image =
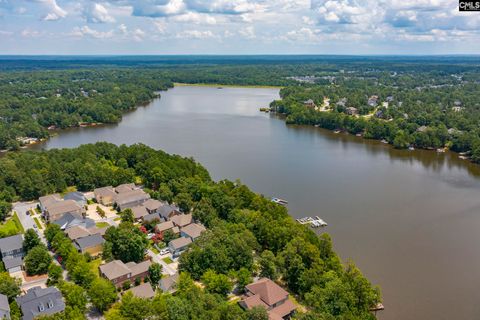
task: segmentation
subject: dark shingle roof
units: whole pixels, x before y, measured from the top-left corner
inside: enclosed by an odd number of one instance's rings
[[[78,225],[82,226],[86,228],[91,228],[95,226],[95,222],[92,219],[88,218],[83,218],[81,215],[72,213],[67,213],[60,218],[52,222],[60,226],[64,230],[74,226],[78,226]]]
[[[86,201],[86,199],[83,193],[75,191],[76,192],[72,192],[68,193],[64,196],[64,200],[73,200],[77,202],[82,201]]]
[[[23,259],[22,257],[10,258],[12,257],[7,257],[2,259],[3,262],[6,270],[13,268],[24,265],[23,264]]]
[[[93,247],[104,243],[104,241],[103,237],[99,234],[93,234],[95,235],[90,235],[85,237],[79,238],[75,240],[75,245],[78,249],[83,250],[87,248]]]
[[[7,296],[0,294],[0,310],[8,312],[10,312],[10,309]]]
[[[23,247],[23,239],[22,235],[16,235],[12,236],[3,238],[0,239],[0,251],[3,252],[7,252],[20,249]]]
[[[62,298],[60,291],[54,287],[50,287],[43,289],[40,287],[35,287],[30,289],[29,289],[25,295],[16,298],[17,303],[21,309],[23,314],[22,320],[31,320],[40,315],[50,315],[58,312],[62,312],[65,308],[65,304]],[[43,311],[39,311],[42,306],[44,309]]]

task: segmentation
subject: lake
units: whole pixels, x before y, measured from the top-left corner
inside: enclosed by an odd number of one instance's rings
[[[99,141],[130,144],[140,142],[165,151],[195,158],[207,168],[214,179],[240,179],[255,191],[266,195],[288,199],[291,214],[295,217],[318,215],[330,224],[326,229],[333,237],[335,248],[343,260],[352,259],[373,283],[381,286],[386,310],[378,314],[380,319],[472,319],[480,317],[480,279],[477,275],[480,269],[480,168],[450,153],[440,154],[429,151],[399,151],[381,143],[310,127],[287,126],[284,121],[275,115],[261,113],[257,110],[278,97],[278,89],[191,87],[176,87],[148,105],[126,114],[120,124],[91,128],[67,129],[37,148],[61,148]]]

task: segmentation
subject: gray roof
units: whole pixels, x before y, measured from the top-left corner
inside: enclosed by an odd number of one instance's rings
[[[150,283],[147,282],[132,288],[127,291],[128,292],[132,292],[132,293],[135,297],[147,299],[152,298],[156,295]]]
[[[83,250],[87,248],[93,247],[104,243],[104,241],[103,237],[99,234],[95,234],[80,238],[79,238],[75,240],[75,245],[78,249]]]
[[[48,195],[40,197],[39,200],[40,204],[45,208],[54,203],[61,201],[61,198],[59,194],[50,194],[52,195]]]
[[[135,189],[137,190],[127,191],[129,192],[123,192],[119,194],[117,194],[115,201],[119,207],[120,206],[135,202],[146,200],[150,198],[150,195],[146,193],[143,190],[139,189]]]
[[[179,278],[179,274],[177,273],[171,276],[162,277],[159,282],[159,285],[160,287],[164,292],[173,291],[175,286],[177,283]]]
[[[114,197],[116,194],[112,186],[105,186],[107,187],[103,187],[94,189],[94,193],[95,197],[102,197],[109,196]]]
[[[192,223],[192,214],[179,214],[181,215],[176,215],[171,218],[171,220],[175,225],[180,227],[184,227],[189,224]]]
[[[0,310],[8,312],[10,312],[10,309],[7,296],[0,294]]]
[[[185,234],[194,239],[198,238],[201,234],[203,232],[207,229],[202,225],[194,223],[191,224],[186,226],[182,228],[181,227],[181,232]]]
[[[22,311],[23,316],[22,320],[31,320],[40,315],[50,315],[58,312],[62,312],[65,308],[65,304],[62,298],[61,292],[57,288],[53,287],[48,287],[44,289],[40,287],[36,287],[29,289],[25,295],[16,298],[16,301]],[[44,309],[43,311],[39,311],[42,306]],[[51,304],[51,307],[48,305]]]
[[[176,211],[180,213],[180,211],[178,207],[166,204],[160,207],[159,210],[160,215],[166,219],[168,219],[170,214],[173,212],[171,211]]]
[[[146,222],[150,222],[156,220],[160,220],[160,215],[157,213],[153,213],[155,214],[149,214],[143,217],[143,221]]]
[[[22,249],[23,247],[23,239],[22,235],[17,235],[12,236],[8,237],[2,238],[0,240],[0,251],[3,252],[7,252],[15,250]]]
[[[60,218],[52,222],[58,225],[64,230],[74,226],[82,226],[88,229],[95,226],[95,221],[89,218],[83,218],[81,215],[73,213],[67,213]]]
[[[130,270],[122,261],[118,260],[115,260],[108,263],[104,264],[99,267],[102,274],[103,274],[108,278],[106,279],[112,280],[128,274]]]
[[[181,237],[170,241],[169,246],[171,248],[174,250],[182,249],[183,248],[187,246],[192,242],[190,238]]]
[[[72,192],[68,193],[64,196],[64,200],[73,200],[77,202],[78,202],[86,201],[87,200],[83,193],[75,191],[76,192]]]
[[[135,189],[136,187],[134,183],[125,183],[127,184],[122,184],[114,188],[117,193],[122,193],[131,191]]]
[[[23,258],[21,257],[12,258],[10,257],[5,257],[7,258],[3,258],[2,260],[7,271],[12,268],[13,268],[24,265],[23,264]]]
[[[154,199],[149,199],[143,203],[143,206],[150,211],[154,211],[160,208],[164,205],[161,201]]]

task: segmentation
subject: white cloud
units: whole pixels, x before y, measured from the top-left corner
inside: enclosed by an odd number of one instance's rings
[[[67,11],[62,8],[57,4],[56,0],[34,0],[34,2],[40,3],[45,7],[47,8],[48,12],[43,18],[43,20],[48,21],[54,21],[58,20],[67,16]]]
[[[211,30],[206,30],[208,31],[192,30],[187,30],[177,33],[176,37],[179,38],[199,39],[217,38],[216,37]]]
[[[9,36],[13,35],[13,32],[10,31],[0,30],[0,36]]]
[[[248,39],[252,39],[256,38],[256,36],[255,31],[253,26],[249,26],[244,28],[239,31],[239,34]]]
[[[21,33],[22,37],[39,37],[41,34],[42,33],[37,30],[33,30],[29,28],[27,28],[23,30],[22,31]]]
[[[99,3],[92,3],[86,7],[84,13],[84,15],[87,21],[93,23],[108,23],[115,22],[115,21],[114,17],[110,15],[106,7],[103,5]]]
[[[215,17],[209,14],[203,14],[189,11],[183,14],[175,16],[174,16],[170,19],[175,22],[188,23],[197,24],[201,24],[214,25],[218,22],[217,21]]]
[[[129,3],[133,8],[133,15],[137,16],[152,17],[163,17],[181,14],[181,13],[185,12],[186,7],[183,0],[140,0],[138,1],[130,1]]]
[[[154,21],[155,31],[160,34],[164,34],[166,31],[167,26],[165,22],[166,21],[160,20],[156,20]]]
[[[114,34],[114,30],[106,31],[99,31],[91,28],[85,25],[86,26],[79,27],[75,27],[71,33],[71,35],[78,37],[89,37],[97,39],[105,39],[112,38]]]

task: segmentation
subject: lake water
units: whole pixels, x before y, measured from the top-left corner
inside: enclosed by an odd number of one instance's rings
[[[291,214],[296,217],[318,215],[328,222],[327,231],[333,236],[335,248],[344,260],[352,258],[372,282],[382,287],[386,310],[378,315],[382,319],[480,319],[480,248],[480,171],[478,167],[460,159],[454,154],[441,154],[425,151],[398,151],[380,143],[310,127],[286,126],[282,119],[257,111],[278,97],[278,89],[177,87],[162,94],[162,98],[125,116],[120,124],[93,128],[83,128],[64,131],[37,148],[71,147],[98,141],[130,144],[139,142],[173,153],[194,157],[208,169],[214,179],[239,178],[257,192],[288,199]]]

